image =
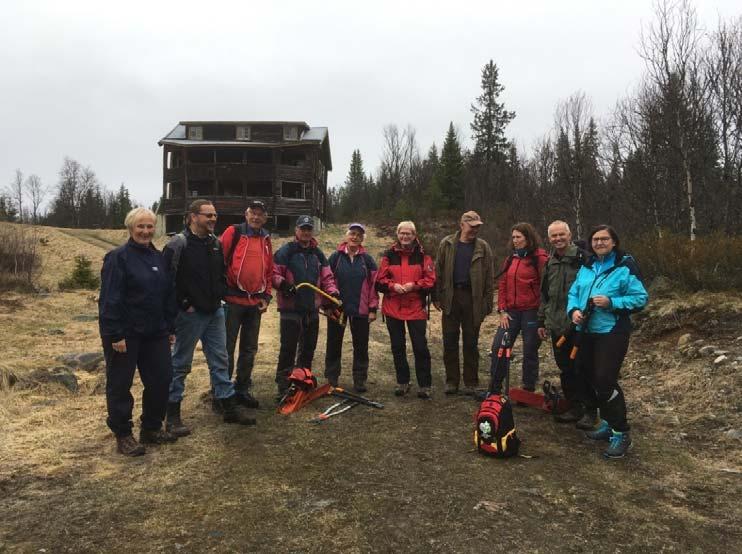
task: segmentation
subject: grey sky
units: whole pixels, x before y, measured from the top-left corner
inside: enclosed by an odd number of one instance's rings
[[[551,127],[555,104],[579,89],[589,94],[597,116],[608,114],[617,99],[635,87],[643,69],[637,50],[641,25],[652,21],[652,3],[648,1],[410,2],[211,1],[45,2],[10,0],[1,9],[4,30],[0,34],[0,122],[0,186],[9,183],[16,168],[39,175],[46,184],[54,184],[65,154],[93,168],[104,184],[112,188],[125,183],[136,200],[150,205],[161,193],[161,151],[156,142],[180,120],[303,120],[313,126],[329,126],[334,168],[329,183],[340,184],[346,176],[352,150],[359,147],[368,171],[377,167],[382,147],[382,126],[391,123],[414,126],[423,154],[434,140],[440,146],[450,120],[458,127],[465,144],[469,143],[470,104],[479,92],[480,69],[491,57],[499,67],[506,105],[518,114],[508,131],[519,145],[528,147]],[[736,0],[695,2],[701,24],[712,30],[720,16],[727,18],[742,13]]]

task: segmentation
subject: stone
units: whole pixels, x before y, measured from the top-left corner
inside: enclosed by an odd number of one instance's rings
[[[720,355],[714,359],[714,364],[717,365],[721,364],[728,359],[727,356],[723,355]]]
[[[58,366],[50,370],[38,369],[34,371],[24,379],[29,384],[38,384],[59,383],[72,392],[78,392],[78,381],[76,376],[66,367],[62,366]]]
[[[742,342],[742,336],[738,336],[737,338],[736,336],[735,342]]]
[[[742,430],[738,429],[730,429],[725,432],[725,436],[728,438],[736,440],[742,440]]]
[[[729,354],[729,351],[725,350],[717,349],[719,350],[715,350],[713,354],[716,356],[725,355]]]
[[[712,354],[719,348],[711,345],[707,345],[700,348],[699,348],[698,352],[703,355],[707,355]]]
[[[90,372],[99,370],[103,364],[104,358],[103,354],[100,352],[89,352],[85,353],[69,353],[58,356],[56,360],[62,363],[66,366],[73,369],[79,369]]]
[[[682,335],[678,338],[677,346],[679,350],[689,345],[691,339],[691,335],[690,333],[687,333]]]

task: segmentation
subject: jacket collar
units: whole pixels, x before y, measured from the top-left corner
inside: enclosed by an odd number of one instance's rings
[[[401,253],[412,253],[418,250],[421,254],[425,254],[423,248],[418,238],[415,238],[413,242],[413,247],[409,250],[405,250],[401,245],[398,240],[394,242],[392,246],[392,250]]]
[[[143,246],[135,241],[130,237],[127,242],[127,245],[133,248],[143,251],[147,251],[152,250],[156,252],[160,251],[155,247],[153,243],[149,242],[151,243],[147,246]]]

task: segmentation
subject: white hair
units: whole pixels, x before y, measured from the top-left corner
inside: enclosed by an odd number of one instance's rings
[[[150,209],[143,207],[136,207],[128,212],[125,218],[124,223],[127,228],[131,231],[138,220],[147,217],[151,218],[156,223],[156,215]]]
[[[416,234],[416,228],[414,222],[410,221],[402,221],[397,225],[396,232],[399,233],[400,229],[404,227],[410,228],[415,236]]]
[[[567,222],[560,220],[556,220],[549,224],[547,228],[547,235],[550,229],[555,226],[562,225],[566,228],[567,232],[571,233],[570,227],[569,226]]]

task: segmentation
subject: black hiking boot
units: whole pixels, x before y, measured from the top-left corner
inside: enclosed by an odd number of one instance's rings
[[[181,403],[179,402],[173,402],[168,404],[166,424],[165,428],[167,432],[176,437],[183,437],[191,434],[191,430],[182,423],[180,407]]]
[[[245,407],[239,404],[235,395],[222,400],[221,399],[221,404],[223,411],[223,419],[225,423],[236,423],[242,425],[256,425],[256,420],[252,418]]]
[[[237,392],[236,394],[237,402],[241,405],[247,408],[252,409],[259,409],[259,401],[248,391],[244,392]]]
[[[144,455],[146,451],[144,446],[137,442],[133,435],[127,435],[122,437],[116,436],[117,444],[117,451],[125,456],[134,457]]]
[[[367,392],[367,388],[364,382],[356,381],[354,384],[353,388],[355,393],[361,394]]]
[[[166,430],[158,429],[159,430],[140,429],[139,442],[142,444],[161,444],[172,443],[176,441],[178,437]]]
[[[576,428],[587,431],[593,430],[601,424],[601,420],[598,416],[598,410],[596,409],[586,408],[584,414],[580,420],[576,424]]]

